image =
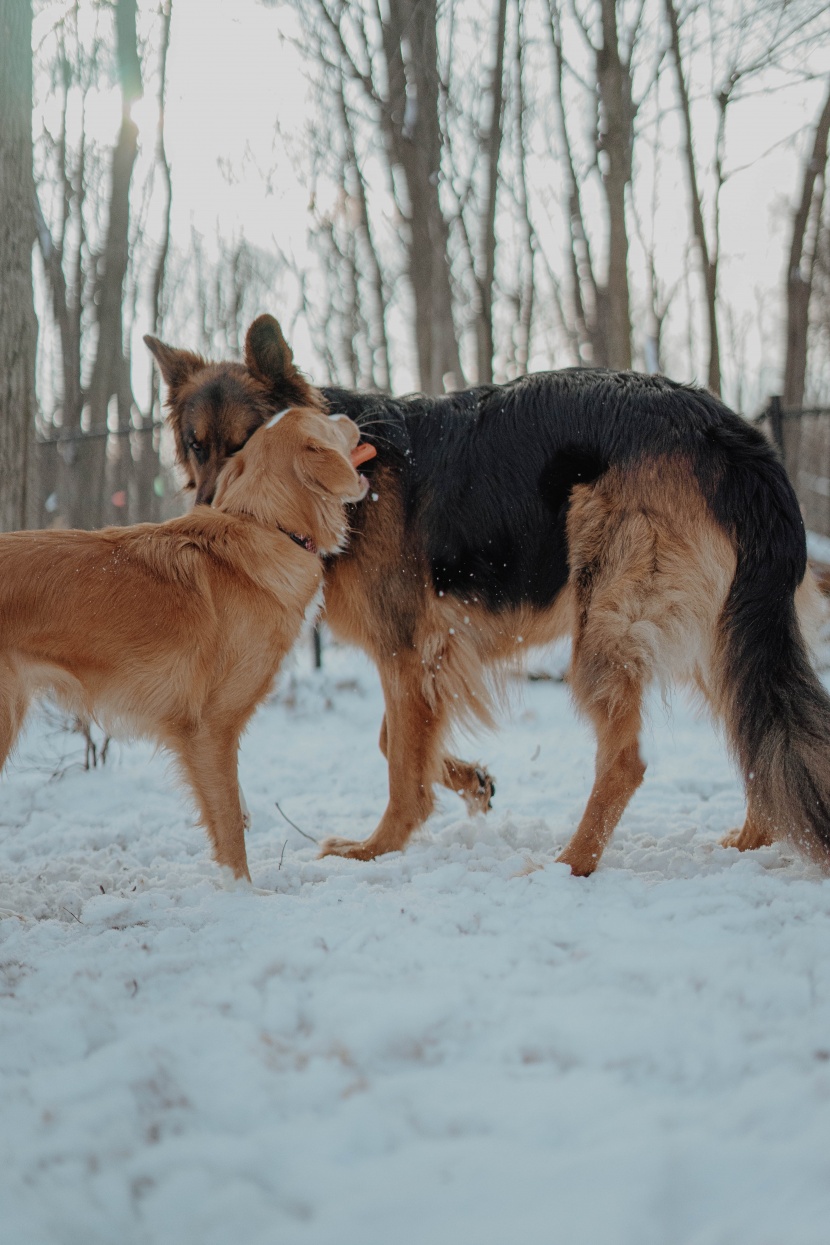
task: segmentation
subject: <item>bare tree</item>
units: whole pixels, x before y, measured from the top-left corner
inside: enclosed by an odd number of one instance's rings
[[[412,293],[415,350],[421,388],[436,393],[463,380],[454,314],[449,251],[450,225],[442,205],[441,187],[443,178],[442,78],[439,62],[437,0],[391,0],[383,7],[375,0],[345,5],[336,0],[312,0],[296,5],[305,29],[304,49],[312,69],[322,67],[322,86],[329,99],[332,116],[342,115],[340,99],[344,99],[349,129],[354,136],[359,108],[364,112],[365,129],[381,133],[388,188],[394,204],[406,257],[404,271]],[[358,153],[351,170],[362,176]],[[364,190],[356,190],[359,212]],[[377,153],[377,142],[372,135],[371,148]]]
[[[600,106],[599,152],[602,159],[602,176],[608,212],[608,263],[604,302],[606,321],[605,337],[609,366],[628,370],[631,366],[631,327],[628,276],[628,236],[626,224],[626,190],[631,180],[635,106],[632,94],[630,58],[635,35],[631,34],[628,52],[622,51],[617,18],[617,0],[600,0],[602,41],[596,49],[596,72]]]
[[[18,529],[26,526],[30,505],[35,409],[35,359],[37,331],[33,297],[32,256],[35,234],[31,207],[34,194],[32,155],[32,8],[30,0],[0,0],[0,209],[0,417],[0,530]]]
[[[117,62],[122,104],[121,126],[111,159],[110,182],[106,238],[99,258],[96,300],[98,337],[93,368],[87,392],[91,428],[97,431],[106,430],[110,400],[115,399],[118,431],[124,435],[130,426],[133,403],[130,370],[124,347],[123,305],[129,253],[130,225],[130,189],[137,152],[138,131],[130,112],[132,104],[143,92],[136,28],[137,0],[116,0],[115,17]],[[79,463],[80,474],[86,478],[90,499],[98,503],[97,512],[90,512],[91,526],[98,526],[102,522],[123,520],[124,507],[109,508],[101,483],[105,480],[105,454],[107,441],[101,436],[82,443],[87,461]],[[113,448],[118,458],[129,455],[129,446],[122,436]]]
[[[45,128],[37,147],[38,176],[35,209],[38,239],[59,346],[60,370],[50,383],[52,430],[59,449],[54,490],[58,500],[57,520],[78,527],[154,516],[159,473],[156,430],[151,416],[141,417],[133,397],[128,339],[138,300],[149,294],[152,319],[158,318],[169,227],[169,168],[161,164],[168,200],[162,210],[161,255],[155,256],[148,290],[140,276],[144,252],[142,198],[135,190],[133,174],[138,152],[138,132],[130,110],[143,90],[141,58],[137,32],[137,0],[117,0],[109,6],[78,3],[63,8],[44,36],[38,80],[59,110],[60,121],[54,133]],[[90,92],[115,77],[122,97],[120,126],[112,146],[90,137],[84,112]],[[160,10],[159,88],[162,105],[172,0],[166,0]],[[163,156],[163,138],[157,138],[156,151]],[[143,202],[148,202],[148,187],[143,185]]]
[[[711,243],[704,218],[702,193],[699,184],[692,128],[691,106],[680,42],[680,21],[674,0],[664,0],[684,133],[684,153],[690,198],[693,233],[699,255],[704,281],[708,336],[707,386],[714,393],[719,394],[721,385],[720,350],[717,316],[717,285],[719,250],[719,197],[723,182],[722,156],[728,96],[719,96],[719,118],[716,162],[718,174],[713,210],[712,239]]]
[[[479,261],[475,270],[478,295],[478,313],[476,318],[477,356],[477,378],[479,383],[488,383],[493,381],[494,336],[493,327],[493,299],[496,265],[496,211],[504,102],[504,57],[506,38],[507,0],[497,0],[497,10],[494,43],[494,63],[489,93],[489,114],[486,133],[482,142],[485,158],[485,193],[479,243]]]
[[[812,148],[803,168],[800,202],[794,214],[786,278],[786,299],[787,311],[784,376],[782,400],[785,407],[799,407],[803,404],[806,378],[810,303],[819,245],[825,195],[830,125],[830,84],[815,130]]]
[[[167,86],[167,68],[172,12],[172,0],[163,0],[160,10],[161,24],[158,82],[158,117],[155,151],[155,169],[161,173],[164,199],[161,233],[152,276],[150,298],[150,333],[155,336],[161,336],[165,280],[170,249],[172,200],[173,193],[171,169],[166,150],[164,121]],[[147,520],[158,520],[162,513],[160,484],[163,480],[160,457],[161,417],[161,380],[152,359],[148,359],[149,379],[149,404],[139,423],[140,435],[133,438],[132,450],[135,468],[130,484],[134,495],[131,499],[130,512]]]
[[[691,209],[692,231],[703,275],[708,339],[707,386],[717,394],[721,387],[720,342],[718,328],[718,282],[720,254],[720,198],[725,183],[736,170],[726,166],[727,121],[730,108],[739,100],[746,98],[763,74],[768,76],[757,89],[770,90],[776,74],[780,83],[787,84],[804,75],[802,61],[812,43],[828,36],[828,10],[823,0],[752,0],[704,6],[691,5],[682,13],[677,0],[663,0],[684,137],[684,158]],[[708,220],[701,171],[704,166],[693,131],[690,71],[696,55],[708,62],[716,121],[711,167]],[[698,15],[707,19],[702,42],[693,29],[683,45],[683,35],[686,23],[692,28]]]
[[[547,16],[553,60],[553,82],[560,150],[564,167],[570,249],[569,264],[570,311],[562,311],[575,327],[580,356],[598,364],[627,369],[632,364],[630,298],[628,266],[629,241],[627,221],[627,195],[632,176],[635,121],[641,101],[634,98],[632,60],[641,32],[643,2],[637,5],[626,23],[622,22],[623,7],[618,0],[593,0],[582,9],[574,1],[571,6],[572,16],[592,66],[593,78],[586,83],[570,66],[564,48],[564,15],[561,0],[547,0]],[[580,168],[569,118],[566,76],[583,87],[583,101],[595,114],[593,146],[587,168]],[[604,279],[598,275],[595,255],[599,248],[592,245],[584,199],[584,184],[593,171],[599,171],[606,213],[604,250],[607,255]]]

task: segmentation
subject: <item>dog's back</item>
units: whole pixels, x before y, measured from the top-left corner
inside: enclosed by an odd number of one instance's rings
[[[99,532],[69,531],[23,532],[0,537],[0,647],[7,685],[12,679],[20,696],[52,689],[75,711],[96,716],[120,731],[157,736],[177,730],[177,724],[196,719],[231,665],[243,672],[245,655],[254,647],[261,655],[255,683],[260,684],[264,654],[283,651],[292,641],[319,580],[319,568],[295,568],[295,588],[283,594],[283,609],[275,609],[273,596],[256,581],[279,565],[281,550],[237,519],[200,507],[197,512],[164,524],[109,529]],[[246,705],[252,694],[241,673],[235,684],[238,702]]]

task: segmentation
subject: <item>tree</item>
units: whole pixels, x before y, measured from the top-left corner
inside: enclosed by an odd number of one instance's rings
[[[35,416],[35,362],[37,330],[33,296],[32,253],[35,237],[32,203],[34,196],[32,153],[32,0],[0,0],[0,209],[0,414],[0,527],[3,531],[26,527],[33,474],[33,451]]]
[[[762,89],[770,90],[776,75],[779,83],[788,84],[802,72],[801,63],[812,43],[826,37],[828,10],[823,0],[753,0],[749,3],[712,3],[707,7],[691,5],[683,14],[676,0],[663,0],[684,138],[684,158],[691,212],[692,230],[703,276],[708,341],[707,386],[719,395],[722,381],[718,319],[718,285],[720,254],[720,200],[725,183],[735,170],[726,166],[727,121],[730,108],[749,93],[762,74],[767,76]],[[702,46],[707,47],[712,99],[716,118],[708,217],[701,175],[702,160],[694,137],[690,75],[697,36],[693,30],[684,54],[683,27],[705,13],[707,26]]]
[[[158,509],[153,491],[159,472],[152,413],[158,404],[151,399],[148,416],[140,416],[133,396],[129,347],[130,323],[140,291],[140,276],[150,243],[145,243],[133,174],[138,154],[138,131],[130,111],[144,89],[137,29],[137,0],[117,0],[106,6],[82,0],[64,8],[44,32],[38,78],[45,96],[44,116],[59,116],[54,132],[44,127],[36,148],[38,178],[35,206],[38,239],[58,342],[59,370],[44,386],[53,402],[52,425],[59,441],[55,488],[60,522],[87,528],[134,518],[153,518]],[[91,137],[86,125],[85,104],[91,93],[116,81],[121,101],[120,125],[113,142]],[[166,188],[159,253],[148,264],[152,325],[158,318],[168,245],[170,182],[160,130],[155,146]],[[160,8],[159,94],[162,104],[171,6],[168,0]]]
[[[787,308],[784,377],[782,400],[784,407],[799,407],[803,405],[806,378],[810,303],[819,248],[826,183],[826,171],[830,130],[830,82],[828,90],[815,130],[811,152],[803,167],[800,202],[794,214],[786,277],[786,304]]]
[[[622,20],[623,7],[618,0],[597,0],[581,9],[574,3],[570,6],[590,63],[592,78],[586,83],[570,68],[564,52],[564,18],[561,0],[547,0],[547,14],[553,61],[553,85],[565,185],[570,253],[569,264],[570,308],[561,307],[561,319],[568,335],[575,339],[578,355],[596,364],[628,370],[632,363],[630,298],[628,264],[629,245],[626,203],[633,167],[634,126],[639,104],[633,93],[633,57],[640,34],[644,3],[637,5],[627,25]],[[567,71],[580,82],[597,114],[588,169],[580,169],[568,117]],[[599,171],[605,207],[606,230],[604,248],[606,255],[604,280],[598,274],[582,192],[589,174]]]
[[[414,336],[421,388],[429,392],[442,392],[448,377],[451,384],[463,381],[453,313],[453,297],[448,250],[449,224],[441,204],[443,131],[441,122],[442,90],[437,38],[437,0],[390,0],[384,10],[369,0],[344,6],[335,0],[315,0],[297,6],[308,37],[308,51],[333,87],[332,116],[342,115],[340,99],[344,101],[348,130],[353,134],[355,105],[349,103],[350,87],[356,86],[382,137],[388,180],[401,225],[406,257],[405,271],[411,287],[414,307]],[[358,162],[351,167],[361,176]]]

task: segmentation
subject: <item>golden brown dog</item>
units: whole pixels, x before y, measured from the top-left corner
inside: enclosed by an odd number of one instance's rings
[[[163,523],[97,531],[32,531],[0,536],[0,765],[5,764],[33,695],[51,691],[65,706],[113,727],[155,740],[172,751],[191,787],[218,863],[236,879],[249,879],[237,770],[239,736],[270,687],[282,659],[294,643],[322,579],[321,557],[343,549],[348,534],[343,503],[362,499],[367,486],[351,463],[360,435],[350,419],[331,420],[317,409],[295,408],[280,414],[259,430],[220,476],[214,507],[197,506],[189,515]]]

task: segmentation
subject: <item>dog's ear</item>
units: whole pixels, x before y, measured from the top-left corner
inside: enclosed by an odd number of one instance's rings
[[[280,405],[289,405],[324,407],[322,396],[307,380],[293,362],[293,354],[284,337],[278,321],[265,313],[252,322],[246,335],[244,358],[245,364],[253,376],[267,387],[272,399]]]
[[[303,485],[320,495],[342,498],[357,498],[360,493],[360,483],[357,473],[345,454],[311,437],[306,441],[295,462],[295,469]]]
[[[142,339],[155,358],[164,380],[172,392],[178,388],[196,371],[205,366],[205,360],[198,354],[168,346],[157,338],[146,334]]]
[[[219,475],[212,503],[215,507],[220,507],[231,485],[241,478],[245,470],[245,459],[243,455],[237,455],[226,462]]]
[[[256,376],[271,387],[279,387],[295,378],[296,372],[293,362],[293,354],[284,337],[278,321],[272,316],[264,314],[253,321],[246,334],[244,357],[246,365]]]

